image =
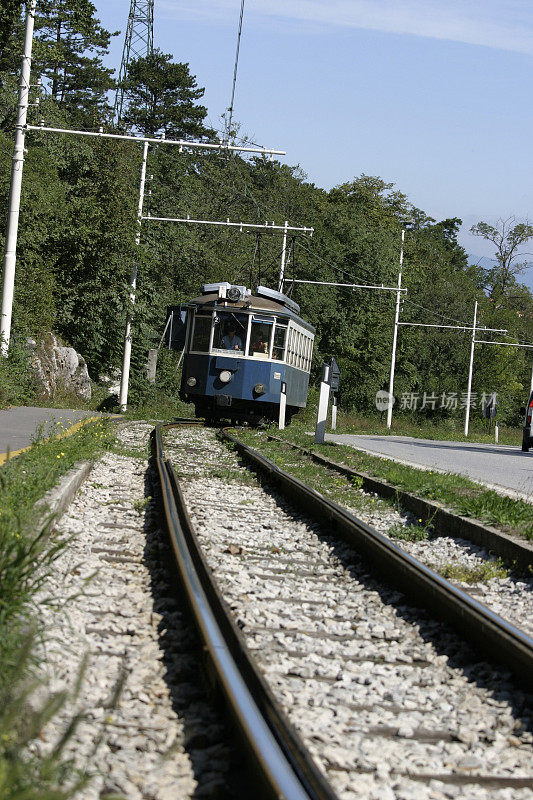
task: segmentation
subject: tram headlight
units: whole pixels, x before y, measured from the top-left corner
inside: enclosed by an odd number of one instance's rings
[[[188,386],[192,388],[192,387],[196,386],[197,382],[197,379],[194,377],[192,376],[188,378],[186,382]]]
[[[266,393],[266,388],[264,384],[262,383],[257,383],[256,385],[255,383],[253,390],[255,395],[262,395]]]
[[[231,380],[232,374],[230,370],[222,370],[219,375],[219,378],[222,383],[227,383]]]

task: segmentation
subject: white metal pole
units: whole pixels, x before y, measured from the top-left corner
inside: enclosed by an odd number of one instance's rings
[[[286,382],[282,381],[281,385],[280,398],[280,403],[278,425],[279,430],[285,430],[286,408]]]
[[[465,417],[465,426],[464,431],[466,437],[469,431],[470,404],[472,380],[475,340],[477,316],[478,301],[475,301],[474,316],[472,335],[468,382]]]
[[[329,378],[330,366],[324,362],[320,390],[318,412],[314,441],[317,443],[323,444],[325,439],[325,433],[329,402],[330,389]]]
[[[127,315],[122,368],[119,403],[121,412],[127,411],[127,404],[131,355],[131,343],[132,339],[131,334],[132,315],[130,308]],[[148,148],[149,144],[146,140],[143,146],[143,159],[141,171],[139,194],[137,222],[137,229],[135,243],[138,248],[140,244],[142,219]],[[131,289],[130,296],[130,302],[133,307],[135,301],[135,296],[137,273],[137,255],[132,270],[130,285]]]
[[[10,339],[15,275],[18,228],[24,157],[24,148],[30,84],[32,48],[36,0],[30,0],[26,4],[26,18],[24,44],[18,101],[18,109],[15,141],[13,153],[8,215],[6,235],[2,304],[0,323],[0,345],[2,355],[7,357]]]
[[[337,421],[337,397],[334,393],[332,398],[331,421],[331,429],[336,431]]]
[[[530,398],[533,391],[533,364],[532,366],[532,370],[530,386]]]
[[[104,132],[102,128],[97,132],[75,129],[51,127],[43,124],[36,125],[28,125],[27,130],[55,133],[79,135],[89,137],[106,138],[139,142],[147,142],[158,145],[171,145],[178,146],[180,152],[184,149],[201,149],[217,151],[245,152],[264,155],[286,155],[285,151],[271,149],[269,148],[257,148],[235,145],[230,145],[223,142],[216,144],[184,140],[175,140],[158,137],[142,137],[131,135],[117,134]]]
[[[285,270],[286,250],[287,237],[288,223],[287,219],[284,224],[283,242],[282,249],[280,269],[280,273],[278,289],[279,292],[283,292],[284,274]]]
[[[404,250],[405,230],[402,228],[401,246],[397,294],[393,338],[390,375],[389,386],[389,398],[387,410],[387,428],[390,429],[392,421],[393,398],[396,354],[397,338],[401,297],[403,260]]]

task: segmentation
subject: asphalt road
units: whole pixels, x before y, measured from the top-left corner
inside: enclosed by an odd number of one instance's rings
[[[9,447],[11,452],[17,451],[30,445],[38,433],[40,426],[42,427],[42,433],[45,438],[62,432],[79,420],[89,416],[97,416],[95,412],[79,410],[73,410],[33,407],[15,407],[5,410],[0,410],[0,455],[6,453]]]
[[[346,434],[342,435],[326,434],[326,440],[350,445],[380,455],[385,455],[406,463],[447,472],[458,473],[484,483],[520,493],[533,499],[533,453],[523,453],[520,448],[520,442],[517,446],[428,440],[397,436],[355,435]]]

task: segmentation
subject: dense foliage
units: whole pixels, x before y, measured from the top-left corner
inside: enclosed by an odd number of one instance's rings
[[[28,134],[20,225],[14,322],[16,341],[52,328],[85,355],[93,377],[119,365],[128,293],[127,281],[134,261],[138,266],[138,291],[134,322],[134,398],[143,396],[142,368],[147,348],[160,341],[167,305],[196,295],[202,282],[219,280],[276,286],[281,248],[280,237],[246,235],[231,230],[152,222],[143,223],[141,245],[134,247],[141,150],[136,144],[36,133]],[[490,272],[471,266],[457,240],[460,219],[434,220],[410,204],[406,196],[381,178],[362,175],[327,192],[309,182],[301,170],[278,162],[221,153],[190,152],[159,144],[150,149],[145,207],[152,215],[276,222],[315,226],[313,239],[297,239],[288,268],[288,276],[333,281],[396,285],[402,228],[406,229],[403,285],[409,290],[402,304],[403,321],[469,325],[478,299],[480,325],[505,329],[521,341],[533,341],[533,297],[501,257]],[[43,0],[39,5],[35,39],[35,78],[40,75],[47,93],[37,113],[48,123],[96,129],[101,124],[112,127],[109,105],[110,71],[102,65],[112,35],[103,29],[89,0]],[[317,328],[314,379],[323,358],[335,355],[342,369],[342,403],[349,408],[373,410],[376,391],[388,387],[395,293],[293,286],[293,294],[304,314]],[[209,140],[216,134],[204,125],[207,111],[201,103],[203,93],[189,67],[156,50],[150,59],[137,59],[124,83],[123,130]],[[399,334],[395,392],[400,407],[413,392],[426,413],[460,418],[461,394],[466,391],[470,333],[403,326]],[[1,4],[0,69],[0,196],[4,209],[7,203],[16,101],[15,89],[22,34],[20,3],[12,0]],[[498,392],[502,417],[514,423],[530,381],[530,351],[479,345],[474,364],[474,393]],[[456,393],[458,408],[443,408],[442,394]],[[493,232],[479,226],[480,235]]]

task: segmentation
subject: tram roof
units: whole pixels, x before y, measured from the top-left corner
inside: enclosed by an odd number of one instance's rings
[[[219,297],[218,293],[211,293],[205,294],[191,300],[190,305],[199,309],[203,307],[209,307],[216,308],[222,311],[232,311],[237,310],[246,312],[261,311],[292,319],[315,334],[315,328],[309,323],[282,304],[268,298],[259,296],[249,295],[237,302],[229,302],[219,301]]]

